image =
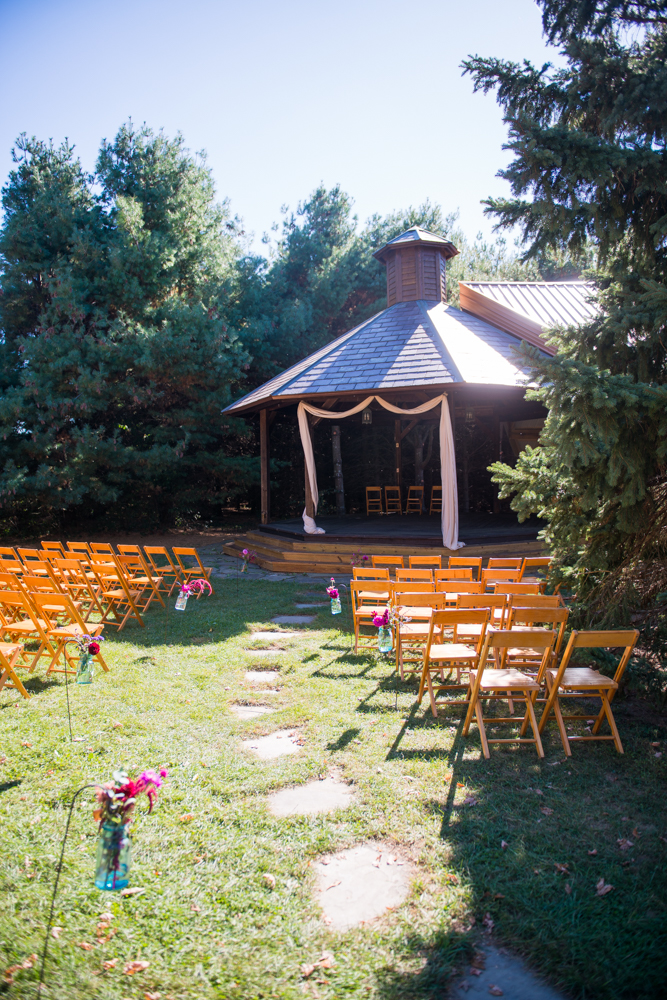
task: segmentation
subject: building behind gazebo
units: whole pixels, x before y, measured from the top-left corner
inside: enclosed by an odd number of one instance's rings
[[[525,400],[526,373],[516,350],[523,340],[548,354],[553,353],[542,336],[550,326],[586,320],[592,313],[587,286],[581,282],[460,282],[461,310],[446,305],[446,261],[458,253],[451,242],[415,226],[382,247],[374,256],[386,264],[388,307],[229,406],[224,412],[240,416],[260,413],[261,523],[255,531],[225,548],[232,555],[248,544],[257,552],[259,564],[275,570],[298,571],[306,566],[329,573],[349,566],[351,553],[435,551],[447,554],[438,531],[428,518],[396,516],[380,518],[317,518],[327,534],[307,535],[300,521],[271,522],[269,469],[270,427],[276,413],[287,408],[292,413],[301,400],[326,411],[347,411],[372,394],[406,410],[446,394],[451,421],[474,420],[489,434],[494,460],[505,449],[516,455],[526,443],[535,444],[546,413],[540,404]],[[515,518],[494,518],[483,526],[464,523],[459,536],[471,553],[538,550],[535,525],[520,526]],[[393,413],[395,456],[393,483],[402,487],[402,439],[417,421]],[[307,475],[304,492],[307,515],[315,515]],[[340,427],[332,421],[333,462],[336,466],[336,433],[340,442]],[[437,412],[431,411],[418,419],[438,420]]]

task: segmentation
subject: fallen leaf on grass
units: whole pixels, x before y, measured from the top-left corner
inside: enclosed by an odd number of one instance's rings
[[[598,852],[597,851],[596,849],[592,849],[594,850],[590,850],[587,852],[589,856],[596,856]]]
[[[572,892],[572,887],[570,883],[567,883],[564,888],[567,895],[570,895]]]
[[[495,985],[491,985],[489,988],[489,993],[494,996],[500,996],[504,995],[502,990],[499,986]]]
[[[266,872],[263,876],[264,881],[270,889],[274,889],[276,885],[276,879],[274,875]]]
[[[322,968],[330,969],[334,967],[335,963],[334,957],[333,953],[329,952],[323,952],[321,958],[317,964]]]
[[[63,928],[58,926],[51,927],[51,934],[53,938],[57,940],[60,938]]]
[[[158,992],[144,992],[144,1000],[160,1000],[162,994]]]
[[[307,978],[313,974],[317,968],[316,964],[302,964],[300,967],[300,972],[303,978]]]
[[[14,973],[32,968],[37,960],[37,954],[32,954],[21,963],[10,966],[3,972],[3,981],[8,985],[12,985],[14,981]]]
[[[454,884],[458,884],[459,880],[458,876],[454,873],[446,873],[445,877],[446,881]]]
[[[83,941],[78,943],[78,947],[85,951],[89,951],[93,949],[94,946],[87,942]]]
[[[27,741],[22,741],[21,744],[22,747],[27,748],[32,748],[32,743],[31,743]]]
[[[482,923],[488,933],[492,932],[494,925],[494,921],[489,912],[487,912],[484,917]]]
[[[136,960],[128,962],[124,965],[123,971],[125,975],[131,976],[139,972],[142,972],[149,967],[150,963],[147,961]]]
[[[470,807],[474,806],[478,804],[478,800],[472,795],[467,795],[464,800],[464,806],[468,806]]]
[[[482,971],[484,970],[473,967],[471,967],[470,972],[472,975],[477,976],[482,976]]]
[[[179,817],[179,821],[183,823],[188,823],[194,820],[194,814],[190,813],[185,813]]]
[[[626,838],[621,838],[617,840],[617,842],[619,847],[621,851],[626,851],[634,846],[633,842]]]
[[[501,840],[501,848],[502,850],[506,850],[507,849],[509,845],[508,844],[505,840]]]
[[[603,896],[607,894],[613,890],[614,886],[610,884],[605,883],[604,878],[600,878],[596,885],[596,896]]]
[[[120,895],[124,897],[136,896],[146,892],[146,889],[142,887],[133,887],[121,890]]]
[[[116,957],[116,959],[104,961],[103,966],[104,971],[110,971],[114,969],[117,964],[118,960]]]
[[[545,816],[549,816],[553,814],[554,810],[551,808],[544,806],[546,807],[541,807],[540,810]]]
[[[569,875],[570,874],[568,865],[566,864],[554,863],[554,866],[557,872],[561,874],[565,874]]]

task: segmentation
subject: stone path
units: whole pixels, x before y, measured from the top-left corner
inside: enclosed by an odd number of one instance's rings
[[[316,615],[278,615],[271,619],[272,622],[276,624],[310,624],[316,619]]]
[[[279,672],[272,670],[247,670],[244,677],[251,683],[258,684],[264,684],[275,683],[279,677]]]
[[[382,844],[363,844],[322,859],[314,865],[317,877],[317,886],[320,894],[324,922],[336,930],[346,930],[379,917],[400,905],[408,896],[412,867],[390,847]]]
[[[238,717],[245,720],[254,718],[277,711],[269,706],[257,705],[230,705],[230,711]]]
[[[297,733],[292,730],[279,730],[269,735],[249,740],[242,741],[242,746],[253,753],[261,759],[266,760],[275,759],[282,756],[299,753],[302,748],[303,738]]]
[[[354,799],[353,789],[345,782],[329,777],[322,780],[314,780],[300,786],[286,788],[270,794],[268,798],[269,810],[273,815],[284,817],[291,815],[313,815],[348,807]]]
[[[477,997],[502,996],[507,1000],[564,1000],[563,995],[544,984],[524,966],[520,959],[511,956],[503,949],[497,948],[490,943],[485,943],[478,948],[476,966],[470,966],[465,977],[456,979],[449,995],[451,1000],[459,1000],[464,996],[470,998]],[[470,969],[476,969],[479,975],[473,974]],[[481,964],[486,967],[480,969]]]

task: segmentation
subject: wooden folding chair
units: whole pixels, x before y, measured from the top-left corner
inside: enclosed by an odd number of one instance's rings
[[[116,557],[116,562],[124,570],[130,589],[140,589],[140,595],[136,602],[139,610],[144,614],[155,596],[164,608],[165,604],[159,590],[162,579],[153,577],[146,561],[140,551],[136,554],[121,554]]]
[[[477,595],[482,594],[483,588],[481,582],[466,580],[440,580],[435,584],[436,592],[446,593],[446,607],[455,607],[459,596],[472,594]]]
[[[60,584],[60,589],[71,597],[73,601],[78,603],[83,620],[87,622],[94,611],[104,617],[104,608],[97,594],[97,585],[94,574],[87,572],[83,562],[75,558],[67,559],[56,559],[49,565],[50,573]],[[89,559],[87,565],[90,565]]]
[[[498,569],[521,570],[522,562],[521,558],[492,557],[488,559],[487,568],[490,569]]]
[[[432,486],[429,513],[430,515],[442,512],[442,486],[436,486]]]
[[[403,569],[397,568],[395,576],[397,582],[416,582],[425,581],[433,585],[433,571],[429,569],[415,569],[417,568]]]
[[[402,507],[401,488],[397,486],[384,486],[385,500],[385,509],[387,514],[394,513],[402,514]]]
[[[485,587],[494,587],[499,584],[518,582],[518,578],[520,571],[519,569],[486,568],[482,570],[481,579]]]
[[[178,568],[174,563],[165,547],[161,546],[144,546],[144,552],[154,575],[162,579],[161,591],[169,598],[174,590],[182,585],[184,581]]]
[[[546,595],[532,591],[524,592],[516,592],[507,588],[521,585],[504,585],[502,590],[507,598],[508,615],[510,608],[515,607],[552,608],[565,608],[566,606],[560,594]]]
[[[505,629],[499,630],[488,626],[478,668],[470,671],[471,693],[462,735],[467,736],[474,716],[479,728],[484,758],[490,759],[489,743],[533,743],[541,759],[544,755],[533,704],[532,696],[539,691],[539,681],[524,670],[522,662],[518,657],[510,667],[498,668],[493,665],[497,653],[501,658],[505,650],[509,648],[532,650],[539,649],[542,653],[542,668],[546,669],[551,657],[551,653],[555,639],[555,633],[542,629],[520,631]],[[494,726],[503,723],[517,724],[518,717],[490,717],[485,719],[483,713],[483,702],[500,699],[524,703],[526,710],[518,737],[488,739],[484,723]],[[523,736],[529,724],[533,734],[532,738]],[[533,669],[533,663],[530,659],[526,665],[529,669]]]
[[[75,674],[78,651],[75,658],[68,651],[66,646],[75,639],[85,635],[100,637],[104,628],[104,623],[85,624],[69,595],[33,594],[32,601],[41,618],[50,625],[45,631],[48,638],[56,648],[50,664],[47,670],[47,675],[53,672]],[[107,673],[109,669],[100,651],[99,651],[94,657]],[[65,667],[61,670],[56,664],[62,654]]]
[[[184,581],[197,578],[204,578],[210,584],[210,576],[213,569],[204,566],[195,548],[173,547],[172,550],[181,574]],[[184,564],[181,557],[188,557],[195,560],[198,565],[195,567],[189,567]],[[211,594],[215,593],[211,585]]]
[[[422,514],[423,508],[424,488],[419,486],[410,486],[408,489],[408,495],[405,508],[405,514],[414,513]]]
[[[452,609],[433,612],[429,625],[429,632],[423,653],[421,676],[417,703],[421,703],[425,689],[428,689],[432,713],[435,719],[438,715],[437,694],[441,691],[455,690],[466,692],[470,691],[469,677],[464,684],[461,677],[462,671],[477,670],[489,619],[489,609],[473,609],[461,610]],[[445,678],[445,670],[451,674],[452,669],[456,671],[456,684]],[[467,700],[454,699],[439,702],[441,704],[466,704]],[[434,684],[434,675],[440,673],[440,683]]]
[[[95,576],[98,588],[96,592],[98,599],[105,609],[101,622],[117,627],[120,632],[131,617],[137,621],[141,627],[145,627],[136,602],[140,599],[143,588],[135,588],[130,586],[122,568],[117,565],[114,556],[110,562],[109,557],[92,555],[90,561],[90,567]],[[108,617],[113,614],[113,620]]]
[[[92,554],[91,546],[86,542],[67,542],[67,551],[72,554],[73,557],[81,560],[79,561],[87,561],[88,557]]]
[[[522,595],[540,595],[539,583],[521,583],[505,582],[496,586],[496,592],[499,592],[499,588],[502,587],[502,592],[508,595],[512,595],[518,597]]]
[[[400,615],[396,626],[395,641],[396,667],[402,680],[405,680],[406,665],[411,673],[415,673],[422,661],[422,651],[428,637],[431,617],[435,610],[442,610],[445,606],[445,595],[437,593],[431,590],[418,592],[404,589],[398,584],[394,588],[393,603]]]
[[[19,582],[20,578],[16,574],[0,572],[0,589],[7,590],[15,590],[20,589]]]
[[[27,658],[24,662],[12,664],[26,668],[32,674],[41,656],[47,656],[50,663],[55,653],[47,633],[51,622],[42,618],[28,595],[19,589],[14,591],[0,591],[0,631],[3,637],[3,641],[13,645],[21,644],[21,658]],[[34,640],[40,643],[36,652],[26,651],[23,644]]]
[[[448,569],[466,568],[467,567],[471,569],[473,573],[473,579],[480,580],[481,578],[482,565],[483,561],[482,557],[458,556],[450,556],[448,562]]]
[[[618,753],[624,753],[623,748],[611,707],[612,702],[639,635],[637,630],[610,630],[606,631],[573,631],[558,669],[546,669],[547,701],[538,727],[541,733],[553,709],[566,757],[571,755],[571,741],[602,740],[613,741]],[[566,732],[565,721],[584,721],[589,715],[562,715],[560,700],[566,698],[593,698],[600,698],[601,707],[588,735],[573,735]],[[570,667],[572,654],[577,650],[601,648],[612,649],[622,648],[623,652],[613,677],[609,677],[590,667]],[[599,735],[599,730],[606,717],[612,735]]]
[[[43,539],[40,543],[44,552],[55,555],[61,558],[65,558],[67,554],[63,544],[57,541],[44,541]]]
[[[366,511],[367,515],[380,513],[381,515],[383,512],[382,497],[382,488],[378,486],[376,487],[365,487],[366,499]]]
[[[395,556],[389,555],[385,556],[379,555],[371,555],[371,564],[373,568],[388,568],[390,571],[396,567],[403,568],[404,566],[404,560],[402,556]]]
[[[16,551],[11,547],[0,547],[0,571],[6,573],[11,573],[20,575],[24,572],[24,568],[20,559]]]
[[[385,580],[389,581],[390,577],[388,568],[383,568],[379,567],[375,568],[364,568],[355,566],[353,569],[353,579],[380,580]]]
[[[460,593],[456,603],[456,608],[474,608],[478,609],[487,608],[490,610],[490,624],[497,628],[504,628],[507,604],[507,600],[504,594],[487,594],[482,590],[480,594],[465,593],[460,590]],[[483,588],[483,584],[479,585]]]
[[[391,591],[386,581],[351,580],[350,584],[355,640],[354,652],[367,651],[375,648],[375,639],[377,632],[372,636],[361,634],[361,627],[371,626],[375,614],[383,614],[388,606],[391,595]]]
[[[23,565],[25,573],[32,576],[48,576],[48,571],[47,566],[49,561],[46,557],[46,553],[36,549],[26,548],[18,548],[17,553]]]
[[[91,554],[95,556],[113,556],[116,554],[111,543],[90,543]]]
[[[505,626],[509,630],[522,631],[542,627],[555,632],[556,636],[551,654],[551,661],[549,665],[555,668],[562,644],[569,615],[569,609],[562,607],[534,607],[528,604],[529,598],[525,599],[526,606],[511,606],[507,608]],[[525,662],[534,659],[536,663],[536,672],[542,660],[542,650],[536,650],[532,653],[524,648],[516,649],[509,648],[504,651],[502,660],[500,665],[504,667],[512,662],[517,656]]]
[[[15,689],[21,694],[24,699],[29,699],[30,696],[16,673],[17,660],[23,650],[22,644],[18,643],[12,643],[0,642],[0,691],[5,687]]]
[[[439,571],[441,570],[442,557],[435,555],[428,555],[426,556],[408,556],[408,562],[409,568],[428,568]]]
[[[465,580],[469,581],[473,581],[473,572],[471,568],[462,568],[454,569],[448,568],[444,569],[436,570],[435,575],[435,580],[436,584],[441,581]]]
[[[534,577],[533,574],[541,569],[547,571],[552,561],[552,557],[525,557],[522,562],[521,571],[519,579],[521,581],[529,579],[534,580],[538,580],[544,584],[544,577]]]

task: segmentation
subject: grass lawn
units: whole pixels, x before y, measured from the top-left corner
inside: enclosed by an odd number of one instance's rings
[[[74,731],[86,739],[69,743],[63,678],[32,677],[28,703],[7,689],[0,693],[1,956],[4,969],[40,952],[68,802],[79,785],[108,779],[113,771],[165,766],[170,772],[152,816],[141,806],[134,821],[131,884],[146,891],[127,898],[93,888],[95,829],[90,792],[75,809],[54,920],[61,934],[50,942],[45,998],[226,998],[444,998],[452,971],[464,975],[487,913],[494,924],[492,939],[520,953],[566,995],[584,1000],[640,1000],[664,996],[667,967],[667,753],[659,759],[650,743],[667,739],[667,725],[619,699],[614,705],[626,753],[620,757],[609,743],[575,745],[573,759],[566,763],[554,725],[548,731],[542,763],[532,747],[493,747],[490,763],[483,760],[476,730],[463,742],[457,715],[434,723],[427,705],[415,708],[415,686],[399,683],[388,659],[352,655],[347,613],[333,619],[323,607],[314,623],[285,638],[277,693],[263,694],[245,680],[244,671],[261,661],[246,651],[250,628],[268,624],[274,614],[294,613],[294,601],[316,586],[299,582],[240,580],[238,599],[234,580],[216,583],[216,596],[190,602],[185,613],[150,609],[144,630],[132,624],[105,643],[104,654],[112,669],[90,688],[70,687]],[[373,839],[394,843],[418,870],[408,901],[373,924],[340,934],[321,920],[312,864],[321,855]],[[330,773],[334,768],[355,786],[356,800],[347,810],[319,817],[274,818],[266,809],[266,792]],[[257,760],[239,746],[241,740],[288,727],[300,729],[305,741],[300,753],[273,761]],[[242,722],[227,707],[236,702],[273,704],[277,713]],[[4,996],[35,997],[37,971],[18,971]],[[316,961],[324,950],[334,952],[335,968],[304,982],[299,966]],[[146,970],[129,978],[122,968],[131,959],[150,962]],[[111,934],[96,928],[104,912],[112,913]],[[595,891],[600,877],[614,889],[600,898]],[[635,846],[621,850],[623,837]]]

